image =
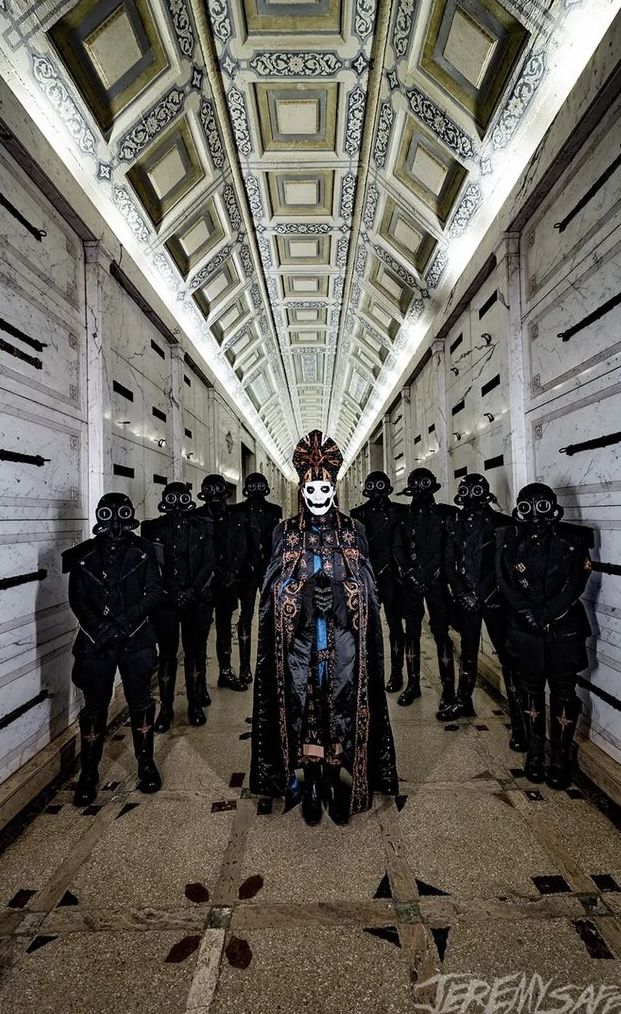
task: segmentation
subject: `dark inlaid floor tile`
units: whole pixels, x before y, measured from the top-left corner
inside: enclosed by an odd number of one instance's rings
[[[408,799],[408,795],[398,795],[395,797],[395,801],[398,811],[401,812],[406,804]]]
[[[183,962],[192,954],[197,950],[201,942],[201,935],[190,935],[183,938],[172,946],[165,959],[165,963],[176,964]]]
[[[242,733],[239,737],[239,740],[248,740],[250,739],[252,735],[251,731],[250,731]]]
[[[62,809],[62,804],[51,804],[45,808],[44,813],[50,815],[58,815]]]
[[[211,813],[224,812],[238,809],[237,808],[237,800],[221,800],[213,803],[211,807]]]
[[[439,927],[437,928],[432,928],[431,931],[436,947],[440,961],[443,962],[446,951],[450,929],[450,927]]]
[[[501,709],[492,709],[492,714],[496,716],[503,716],[505,712]]]
[[[444,724],[443,728],[445,732],[454,732],[459,731],[460,727],[459,725],[455,724]]]
[[[135,809],[141,804],[137,802],[127,802],[123,807],[118,815],[116,819],[118,819],[123,816]]]
[[[56,935],[39,935],[35,937],[26,950],[26,953],[30,954],[33,953],[53,940],[57,939]]]
[[[374,895],[374,899],[385,899],[393,897],[392,889],[388,873],[387,871],[382,878]]]
[[[19,909],[23,909],[32,897],[37,893],[35,890],[25,889],[19,889],[8,903],[8,908]]]
[[[514,778],[525,777],[524,769],[516,767],[514,768],[510,768],[509,770],[511,774]]]
[[[124,734],[120,733],[118,733],[111,737],[112,742],[113,741],[123,741],[125,737],[124,738]]]
[[[120,783],[119,781],[110,781],[102,786],[102,791],[115,791],[119,787]]]
[[[102,808],[102,804],[92,804],[81,811],[82,815],[87,816],[94,816],[98,814]]]
[[[483,724],[475,724],[475,729],[478,731],[489,731],[489,727],[487,725]]]
[[[391,925],[384,927],[364,927],[364,932],[370,935],[386,941],[401,949],[401,943],[397,927]]]
[[[590,956],[595,959],[614,960],[614,956],[609,949],[594,923],[590,920],[586,919],[580,919],[574,921],[573,925],[581,938]]]
[[[61,899],[58,904],[58,907],[64,907],[75,906],[79,904],[79,900],[74,894],[67,890],[63,895]]]
[[[525,790],[524,794],[529,800],[534,801],[540,801],[544,800],[544,797],[540,791],[535,789],[531,789],[529,790]]]
[[[240,900],[248,900],[256,896],[264,886],[264,880],[262,876],[258,874],[248,877],[241,885],[238,894]]]
[[[579,789],[575,788],[570,788],[566,790],[566,794],[570,799],[579,800],[584,799],[584,795]]]
[[[196,904],[202,904],[208,902],[210,897],[209,892],[206,886],[199,882],[193,882],[186,885],[184,893],[187,899]]]
[[[242,788],[245,777],[245,772],[234,772],[231,776],[229,783],[229,788]]]
[[[230,940],[225,950],[226,957],[230,965],[235,968],[243,970],[248,968],[252,960],[252,951],[248,941],[233,935]]]
[[[416,878],[417,889],[420,896],[448,896],[448,892],[433,885],[424,882]]]
[[[549,875],[547,876],[538,876],[532,877],[533,882],[541,895],[564,893],[570,893],[571,889],[564,877],[560,875]]]
[[[600,892],[620,892],[621,888],[612,875],[608,874],[592,874],[591,878]]]
[[[273,810],[273,799],[269,798],[260,798],[257,803],[257,808],[256,812],[258,816],[271,815]]]

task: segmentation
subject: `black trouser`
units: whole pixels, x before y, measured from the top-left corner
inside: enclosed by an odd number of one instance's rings
[[[250,579],[239,588],[239,614],[237,627],[239,648],[240,666],[240,674],[248,673],[251,668],[251,644],[252,624],[259,585],[255,580]]]
[[[134,651],[119,647],[100,656],[91,655],[75,657],[72,676],[73,683],[84,693],[84,710],[92,717],[107,714],[113,691],[116,672],[118,667],[122,680],[124,692],[130,711],[135,712],[143,711],[152,703],[151,681],[156,661],[155,650],[153,645]]]
[[[404,615],[404,592],[403,585],[398,582],[390,575],[380,575],[377,580],[379,599],[384,611],[389,631],[391,658],[391,678],[400,679],[403,667],[405,644]]]
[[[443,683],[448,676],[452,679],[452,670],[453,650],[449,630],[451,602],[448,586],[442,581],[436,581],[422,592],[409,586],[406,593],[405,618],[405,650],[408,678],[420,676],[420,641],[426,604],[429,615],[429,625],[436,644],[441,679]]]
[[[237,606],[237,589],[214,587],[213,592],[214,606],[201,606],[197,624],[199,645],[198,649],[199,665],[199,672],[206,672],[206,665],[207,643],[214,615],[215,613],[216,639],[216,653],[220,671],[227,671],[231,669],[232,640],[232,622],[233,614]]]
[[[177,658],[180,636],[183,648],[186,667],[198,668],[201,641],[200,628],[202,619],[201,615],[206,607],[200,604],[193,604],[183,610],[172,604],[158,607],[153,613],[152,618],[160,653],[160,662],[165,664],[175,662]]]
[[[519,677],[509,666],[507,658],[507,632],[506,617],[502,607],[483,604],[478,609],[468,610],[457,606],[457,624],[460,636],[461,657],[460,664],[460,696],[470,699],[476,682],[478,666],[478,658],[482,625],[484,622],[494,649],[498,656],[502,671],[508,703],[513,738],[523,744],[526,731],[519,693]]]

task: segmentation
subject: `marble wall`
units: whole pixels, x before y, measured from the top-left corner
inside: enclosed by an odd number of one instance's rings
[[[561,449],[620,430],[621,358],[619,291],[621,260],[620,168],[602,179],[618,155],[618,130],[621,102],[617,101],[597,124],[586,141],[517,232],[496,230],[468,264],[468,280],[457,284],[453,305],[461,305],[459,316],[446,319],[420,352],[418,369],[384,418],[385,467],[393,479],[405,461],[406,471],[421,465],[431,468],[444,486],[438,496],[451,503],[461,475],[474,470],[486,475],[503,511],[511,511],[517,491],[526,481],[541,480],[556,488],[567,520],[592,526],[597,534],[593,559],[619,565],[621,558],[621,442],[568,455]],[[579,689],[583,704],[583,731],[610,756],[621,762],[621,577],[593,572],[585,596],[594,632],[590,645],[591,662]],[[346,507],[360,501],[359,491],[369,459],[367,447],[354,462],[343,483]],[[520,211],[519,200],[512,199],[507,225]],[[528,181],[533,187],[537,181],[536,163]],[[485,639],[484,650],[491,655],[492,645]]]
[[[89,536],[96,502],[104,490],[121,490],[132,496],[139,518],[155,516],[164,483],[173,479],[188,481],[196,494],[205,473],[219,470],[232,485],[234,500],[242,497],[241,421],[198,367],[188,362],[182,344],[173,344],[165,325],[160,329],[110,271],[112,260],[100,243],[81,241],[16,162],[0,147],[1,191],[14,210],[0,207],[0,435],[0,449],[26,457],[17,461],[0,459],[2,490],[0,497],[0,577],[11,583],[0,591],[0,784],[66,729],[76,717],[81,702],[70,681],[75,622],[66,600],[66,577],[61,574],[61,551]],[[257,466],[266,473],[273,487],[272,499],[287,507],[288,484],[260,444],[246,434]]]

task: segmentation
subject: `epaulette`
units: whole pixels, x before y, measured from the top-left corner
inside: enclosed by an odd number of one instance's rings
[[[68,573],[87,555],[95,548],[95,540],[91,538],[75,546],[70,547],[61,554],[62,564],[62,573]]]

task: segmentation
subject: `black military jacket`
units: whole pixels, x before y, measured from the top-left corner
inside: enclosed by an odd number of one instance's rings
[[[230,507],[231,512],[243,515],[247,527],[248,539],[248,554],[246,563],[259,586],[261,585],[271,556],[272,540],[275,527],[282,519],[282,510],[280,506],[265,500],[259,501],[248,499]]]
[[[369,548],[369,557],[376,579],[380,583],[387,577],[400,581],[409,566],[408,506],[393,502],[387,496],[375,501],[371,499],[351,509],[349,514],[364,526]]]
[[[512,518],[495,510],[488,505],[477,511],[466,513],[462,507],[448,520],[445,562],[447,579],[456,598],[465,593],[475,593],[481,604],[494,605],[500,604],[500,594],[498,589],[495,564],[497,531],[513,524]]]
[[[408,546],[408,577],[413,583],[421,588],[427,588],[436,581],[445,578],[445,554],[448,525],[457,512],[457,508],[443,503],[434,503],[418,507],[413,502],[408,511],[407,524]]]
[[[163,581],[166,591],[174,595],[183,590],[193,588],[199,601],[209,601],[215,563],[214,534],[214,524],[210,517],[198,516],[196,511],[167,513],[161,517],[143,522],[141,528],[142,537],[152,543],[162,570]]]
[[[154,551],[151,545],[131,532],[121,542],[117,551],[119,555],[115,580],[108,573],[103,538],[98,536],[62,553],[63,572],[69,572],[69,604],[77,619],[80,627],[73,650],[74,655],[92,654],[99,633],[111,622],[119,625],[127,634],[124,648],[134,651],[155,644],[155,635],[148,620],[149,612],[163,600],[164,592]]]
[[[210,505],[206,504],[194,511],[194,516],[211,520],[214,526],[214,541],[215,559],[214,584],[216,588],[234,588],[242,578],[251,543],[251,537],[248,516],[226,504],[222,517],[213,516]]]
[[[500,591],[508,606],[507,649],[517,669],[558,674],[572,674],[583,670],[588,664],[585,642],[591,631],[585,609],[580,599],[591,572],[589,549],[593,542],[593,531],[588,527],[556,522],[540,541],[531,539],[524,524],[516,523],[497,532],[496,572]],[[541,626],[541,631],[533,630],[524,619],[525,610],[530,611]]]

